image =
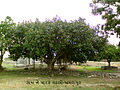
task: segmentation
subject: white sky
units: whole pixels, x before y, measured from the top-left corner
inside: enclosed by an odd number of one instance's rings
[[[6,16],[10,16],[16,23],[18,22],[22,22],[24,20],[30,20],[30,18],[34,22],[37,17],[40,21],[44,21],[47,18],[51,19],[57,15],[61,17],[63,20],[65,19],[69,21],[70,20],[74,20],[79,18],[80,17],[85,18],[87,23],[88,23],[92,26],[96,26],[98,24],[102,24],[105,22],[101,20],[101,17],[97,16],[93,16],[91,13],[91,8],[89,7],[89,3],[93,0],[1,0],[0,3],[0,20],[6,19],[5,18]],[[116,38],[113,36],[112,37],[109,41],[113,44],[117,44],[118,43],[118,39],[114,39]]]

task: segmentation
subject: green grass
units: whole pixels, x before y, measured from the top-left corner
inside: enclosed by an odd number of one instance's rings
[[[85,66],[75,66],[79,68],[78,70],[82,71],[80,70],[86,71],[90,71],[103,72],[111,72],[109,73],[113,72],[117,72],[117,70],[102,70],[101,67],[97,67]]]
[[[48,74],[42,74],[43,71],[45,73],[49,71],[44,71],[47,69],[43,69],[43,70],[37,67],[37,69],[35,70],[30,69],[28,70],[24,70],[24,68],[18,68],[11,64],[11,61],[7,60],[4,63],[3,61],[3,65],[5,69],[5,70],[0,72],[0,90],[112,90],[112,87],[116,86],[120,84],[120,79],[115,79],[97,78],[91,78],[85,77],[81,75],[82,76],[73,76],[68,74],[64,75],[58,75],[56,72],[56,75],[52,76]],[[78,74],[75,72],[82,72],[80,73],[84,75],[84,72],[89,71],[95,71],[102,72],[100,68],[99,67],[81,66],[74,66],[73,74]],[[37,79],[39,82],[48,81],[52,82],[56,81],[60,81],[61,80],[65,82],[66,81],[79,81],[82,83],[78,85],[76,84],[52,84],[54,83],[48,84],[41,84],[43,83],[35,84],[27,84],[27,81],[35,82]],[[71,73],[71,71],[64,71],[67,73]],[[107,72],[111,72],[109,71],[104,71]],[[75,69],[76,71],[74,71]]]
[[[32,73],[25,74],[19,73],[22,71],[16,71],[10,72],[2,71],[4,72],[0,73],[0,87],[2,88],[6,88],[12,90],[14,90],[14,88],[20,90],[20,89],[22,90],[26,90],[24,89],[29,90],[89,90],[91,87],[91,90],[95,90],[96,86],[93,85],[97,83],[99,84],[100,83],[104,83],[102,82],[106,80],[102,79],[100,79],[96,78],[98,79],[91,78],[75,77],[71,77],[59,76],[51,77],[48,75],[40,75],[34,74],[36,75],[30,74]],[[49,84],[51,85],[45,84],[46,85],[41,84],[37,85],[38,84],[30,84],[32,85],[26,84],[26,81],[30,81],[35,82],[36,80],[36,79],[40,81],[51,81],[49,82],[56,81],[61,81],[59,80],[68,81],[81,81],[82,84],[78,85],[74,84],[76,85],[72,84],[74,85],[69,84],[71,85],[66,84],[68,85],[64,84],[61,85],[57,84],[59,85],[53,84]],[[97,86],[98,88],[102,88],[102,90],[107,90],[104,88],[110,88],[109,86],[105,87]],[[93,86],[89,86],[85,87],[86,86],[83,86],[87,84],[91,84]],[[110,82],[105,82],[108,83]],[[23,72],[25,73],[25,71]],[[2,90],[1,88],[0,90]],[[97,88],[96,90],[98,90]]]

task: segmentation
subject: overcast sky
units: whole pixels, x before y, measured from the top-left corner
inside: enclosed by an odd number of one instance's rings
[[[6,16],[10,16],[16,23],[18,22],[22,22],[23,20],[27,20],[27,21],[31,19],[34,22],[37,17],[40,21],[44,21],[47,18],[51,19],[57,15],[61,17],[64,21],[65,18],[67,21],[72,20],[78,19],[80,17],[85,18],[87,23],[88,23],[92,26],[96,26],[98,24],[102,24],[105,22],[103,21],[102,21],[101,17],[92,15],[91,12],[91,8],[89,7],[89,3],[93,0],[1,0],[0,3],[0,20],[4,20]],[[110,43],[115,44],[119,43],[118,42],[118,39],[115,39],[115,36],[112,36],[111,40],[110,38]]]

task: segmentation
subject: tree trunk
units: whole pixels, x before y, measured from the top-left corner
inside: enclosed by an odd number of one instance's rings
[[[4,61],[0,60],[0,69],[4,68],[2,66],[2,62]]]
[[[109,59],[108,62],[108,66],[110,69],[111,63],[110,65],[111,61]]]
[[[3,69],[2,64],[3,60],[3,56],[5,52],[4,52],[1,50],[0,62],[0,69]]]
[[[54,70],[54,67],[55,61],[49,60],[51,61],[47,62],[47,68],[50,70]]]
[[[35,59],[33,59],[33,69],[35,69]]]

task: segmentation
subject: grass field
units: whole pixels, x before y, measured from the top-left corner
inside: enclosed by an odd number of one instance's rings
[[[120,78],[115,79],[105,78],[89,78],[86,74],[86,72],[95,72],[93,71],[102,72],[111,72],[115,73],[120,71],[100,71],[102,70],[98,67],[82,66],[71,66],[69,70],[63,71],[59,73],[57,70],[51,72],[51,75],[47,69],[41,68],[39,68],[39,64],[36,69],[36,70],[31,69],[27,70],[24,70],[22,67],[20,68],[15,67],[11,61],[7,61],[7,59],[3,64],[5,70],[1,71],[0,74],[0,90],[113,90],[113,88],[120,85]]]

